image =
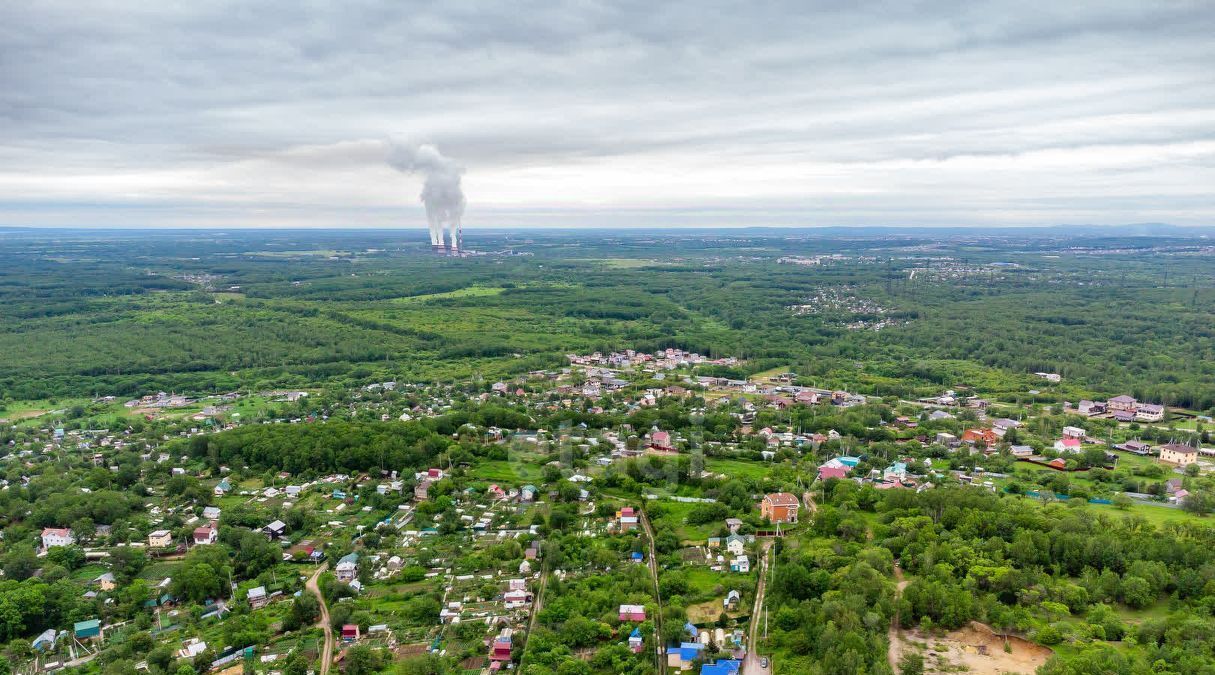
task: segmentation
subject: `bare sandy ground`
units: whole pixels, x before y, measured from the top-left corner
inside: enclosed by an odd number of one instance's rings
[[[926,673],[968,672],[978,675],[996,675],[1017,674],[1031,675],[1054,654],[1050,649],[1015,636],[1009,636],[1007,652],[1004,638],[982,623],[973,622],[967,626],[943,636],[927,635],[917,629],[904,631],[892,628],[890,655],[892,666],[907,651],[919,651],[924,657]]]

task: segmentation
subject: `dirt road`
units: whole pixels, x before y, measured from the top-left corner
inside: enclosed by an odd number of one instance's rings
[[[518,671],[522,673],[525,658],[527,654],[526,647],[527,641],[534,632],[538,619],[538,615],[543,607],[543,602],[549,576],[547,562],[541,565],[540,578],[532,606],[527,631],[523,638],[524,640],[524,648],[520,657]]]
[[[328,568],[328,563],[323,563],[306,582],[306,589],[317,598],[320,609],[320,619],[318,624],[322,627],[324,635],[324,645],[322,649],[320,675],[327,675],[333,660],[334,638],[330,621],[330,617],[325,600],[319,589],[318,578]]]
[[[646,513],[643,509],[640,514],[640,519],[647,537],[649,554],[648,559],[648,564],[654,585],[657,608],[654,618],[655,632],[655,640],[658,664],[658,671],[660,675],[664,675],[667,671],[667,666],[664,647],[662,643],[662,600],[659,585],[656,558],[655,539],[654,534]]]
[[[898,672],[898,663],[901,657],[901,646],[902,636],[898,613],[896,609],[888,634],[888,662],[893,671]],[[901,597],[904,589],[909,582],[905,578],[900,566],[896,563],[894,567],[894,574],[896,581],[895,606]]]
[[[770,552],[772,540],[766,539],[761,542],[761,550],[758,561],[759,567],[759,574],[755,594],[755,599],[750,622],[748,642],[748,650],[744,663],[743,672],[749,675],[767,675],[771,673],[772,664],[769,660],[767,667],[762,666],[763,658],[758,652],[759,627],[763,619],[763,607],[766,589],[766,578],[768,573]]]

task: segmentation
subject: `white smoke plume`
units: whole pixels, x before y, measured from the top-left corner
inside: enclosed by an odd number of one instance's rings
[[[420,196],[426,210],[430,233],[431,245],[441,247],[448,241],[452,250],[458,249],[459,244],[457,235],[465,206],[465,199],[461,185],[461,179],[464,169],[442,154],[432,144],[409,145],[396,142],[389,142],[387,164],[404,173],[419,173],[425,176],[424,186]]]

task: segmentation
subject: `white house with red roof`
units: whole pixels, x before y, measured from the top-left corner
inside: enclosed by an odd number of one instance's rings
[[[1082,451],[1082,444],[1079,438],[1063,438],[1056,441],[1054,445],[1055,450],[1062,453],[1078,453]]]
[[[214,544],[217,540],[217,529],[214,523],[210,523],[206,525],[196,528],[193,533],[194,545],[207,545]]]
[[[75,545],[76,540],[70,528],[56,528],[46,527],[41,534],[41,539],[45,550],[54,547]]]

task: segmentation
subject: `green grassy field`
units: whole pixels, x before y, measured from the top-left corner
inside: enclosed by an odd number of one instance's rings
[[[770,468],[768,464],[738,460],[710,458],[706,460],[706,470],[732,477],[742,477],[759,479],[768,475]]]

